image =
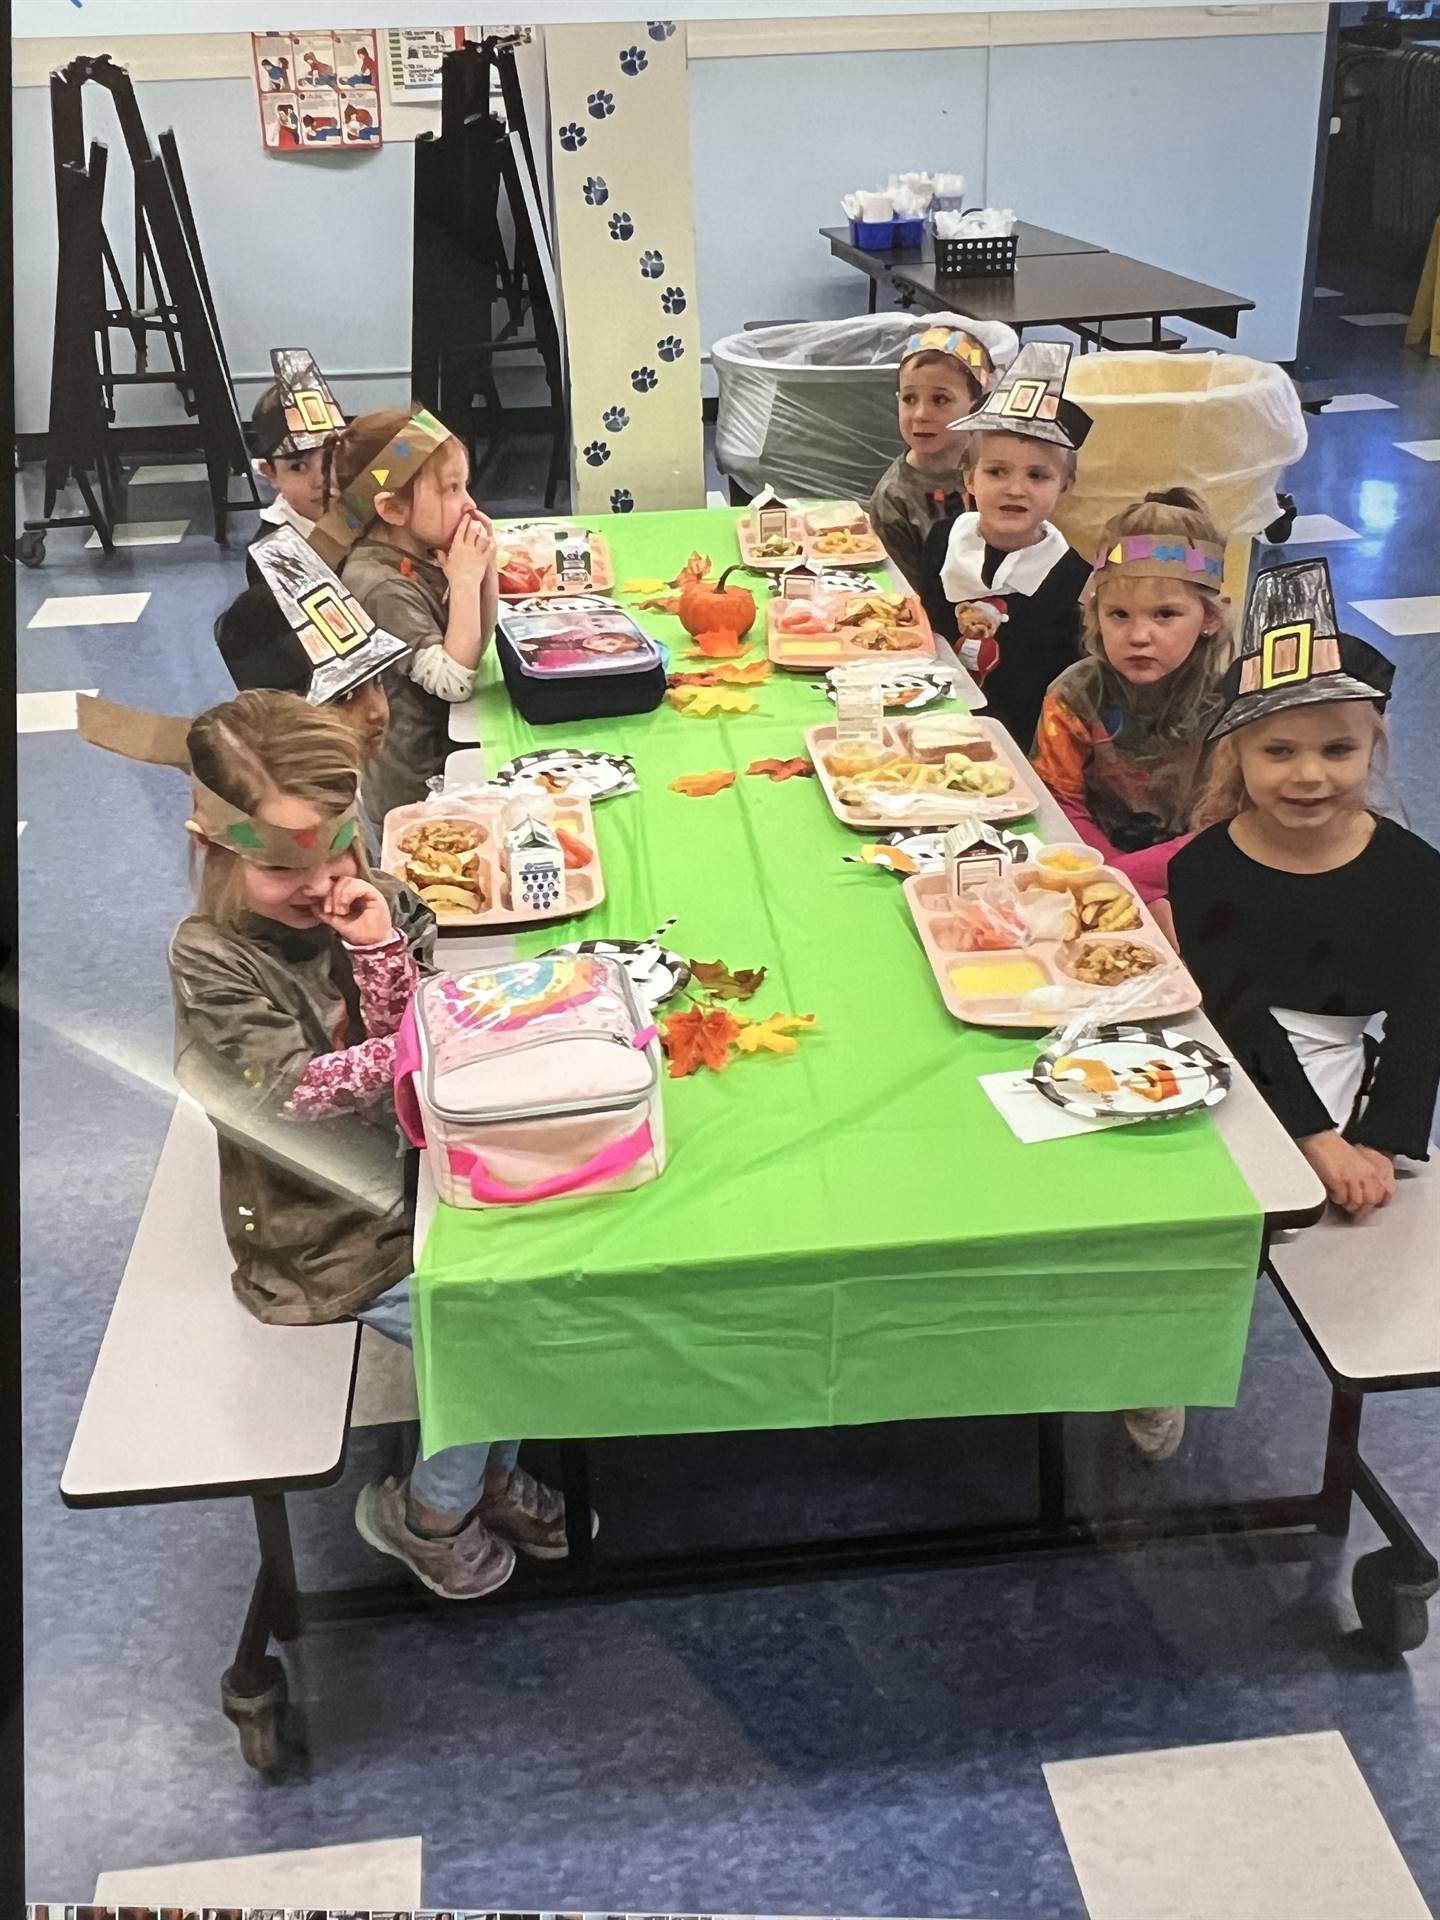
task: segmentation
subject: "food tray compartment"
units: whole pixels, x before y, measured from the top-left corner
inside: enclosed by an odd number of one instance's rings
[[[873,806],[841,801],[825,756],[835,748],[837,728],[834,724],[810,728],[805,735],[806,748],[831,809],[842,823],[863,832],[884,831],[907,825],[947,826],[969,817],[973,808],[984,821],[999,822],[1022,818],[1033,812],[1037,803],[1034,775],[1001,726],[980,716],[971,716],[976,730],[994,746],[994,762],[1010,771],[1014,784],[1002,794],[989,796],[964,792],[935,792],[902,813],[887,812]],[[904,720],[885,721],[881,732],[886,747],[905,754],[909,746],[909,726]]]
[[[827,535],[837,530],[828,528],[812,531],[809,525],[809,513],[790,511],[787,517],[787,535],[795,550],[782,555],[762,555],[759,551],[760,544],[748,516],[742,516],[737,523],[736,531],[742,561],[745,566],[755,570],[779,572],[803,558],[819,568],[864,569],[888,565],[888,557],[868,518],[862,511],[860,524],[853,531],[860,537],[854,552],[836,552],[827,547]]]
[[[812,602],[772,598],[766,606],[768,657],[774,665],[798,671],[820,671],[858,661],[892,663],[898,667],[933,662],[936,651],[934,633],[917,597],[905,595],[912,617],[910,633],[913,643],[903,648],[876,649],[855,644],[840,626],[815,634],[790,634],[776,624],[777,611],[784,606],[806,606]],[[835,596],[839,611],[861,595],[848,593]],[[823,595],[822,604],[833,596]]]
[[[527,591],[500,592],[500,600],[562,599],[585,594],[606,594],[615,587],[615,572],[608,542],[605,536],[585,530],[591,552],[592,568],[590,581],[582,585],[562,587],[558,582],[554,558],[553,528],[567,528],[570,523],[557,522],[526,527],[511,533],[499,527],[495,531],[496,550],[518,554],[534,559],[536,549],[542,550],[548,545],[550,557],[547,564],[541,568],[541,586]]]
[[[566,869],[564,903],[549,915],[517,913],[511,909],[503,845],[503,813],[508,795],[492,798],[483,795],[470,798],[455,797],[439,802],[418,802],[392,810],[384,820],[380,867],[419,893],[407,874],[407,856],[399,844],[406,830],[420,822],[461,821],[478,826],[484,835],[479,849],[485,904],[481,912],[436,912],[437,924],[442,931],[454,928],[492,928],[536,924],[586,913],[605,899],[605,886],[590,802],[581,796],[527,796],[534,816],[564,829],[591,849],[590,865]]]
[[[921,873],[904,881],[903,890],[947,1011],[968,1024],[1046,1030],[1085,1004],[1084,985],[1073,972],[1078,959],[1095,948],[1123,942],[1156,954],[1154,997],[1124,1015],[1130,1021],[1175,1017],[1200,1006],[1200,990],[1123,874],[1102,865],[1088,879],[1117,883],[1129,896],[1139,917],[1136,926],[1114,932],[1081,934],[1078,939],[1033,938],[1028,945],[970,952],[960,947],[960,930],[944,873]],[[1061,989],[1051,1006],[1026,1007],[1020,996],[1038,986]],[[1013,872],[1023,890],[1036,884],[1033,864],[1029,863]]]
[[[802,515],[792,512],[787,515],[788,538],[794,550],[781,555],[763,555],[759,553],[760,542],[748,516],[742,516],[737,523],[736,530],[741,560],[746,567],[755,570],[779,572],[804,557],[804,531]]]

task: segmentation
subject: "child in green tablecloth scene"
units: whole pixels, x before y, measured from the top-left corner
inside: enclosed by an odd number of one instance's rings
[[[479,659],[493,634],[498,601],[493,529],[468,494],[468,457],[462,444],[427,410],[386,409],[359,417],[326,450],[327,509],[310,540],[378,624],[410,645],[412,652],[393,677],[388,737],[366,774],[365,811],[378,827],[393,808],[425,799],[449,752],[449,707],[472,698]]]
[[[1149,494],[1113,518],[1101,533],[1093,575],[1081,604],[1085,657],[1064,671],[1047,690],[1030,760],[1082,839],[1128,876],[1144,899],[1154,904],[1164,898],[1169,857],[1185,844],[1200,785],[1206,733],[1222,706],[1222,680],[1233,650],[1232,622],[1223,596],[1224,540],[1197,495],[1178,488]]]
[[[1054,678],[1080,657],[1080,599],[1091,569],[1048,518],[1075,482],[1078,452],[1091,427],[1090,416],[1063,395],[1071,348],[1060,343],[1037,342],[1026,344],[974,413],[953,423],[948,432],[966,435],[963,474],[975,508],[932,527],[923,547],[917,588],[934,630],[956,644],[961,661],[984,689],[988,717],[999,721],[1024,751],[1034,737],[1045,692]]]
[[[906,341],[897,376],[898,427],[906,445],[877,484],[869,506],[871,520],[892,561],[911,586],[918,586],[923,546],[932,526],[964,512],[968,504],[961,473],[965,444],[947,429],[979,407],[997,372],[1012,361],[1019,344],[1010,327],[938,313]]]
[[[1331,1202],[1357,1222],[1393,1197],[1396,1156],[1427,1160],[1440,1078],[1440,1023],[1435,1004],[1435,954],[1440,948],[1440,852],[1377,810],[1368,788],[1384,742],[1383,711],[1394,671],[1389,659],[1361,639],[1339,633],[1326,564],[1316,559],[1258,574],[1247,609],[1244,650],[1227,681],[1227,705],[1211,731],[1216,743],[1211,779],[1199,817],[1210,822],[1172,862],[1171,900],[1182,956],[1197,981],[1214,1024],[1323,1182]]]
[[[197,907],[171,939],[170,968],[176,1027],[176,1078],[210,1115],[219,1135],[221,1208],[239,1300],[263,1322],[301,1327],[355,1318],[408,1347],[412,1338],[413,1216],[405,1202],[392,1091],[396,1032],[434,941],[433,915],[392,877],[370,872],[358,831],[359,738],[336,714],[289,693],[250,691],[186,724],[87,701],[80,729],[99,745],[189,768],[192,784],[190,833],[198,865]],[[406,1482],[387,1478],[360,1491],[355,1520],[362,1537],[444,1599],[471,1599],[495,1590],[514,1572],[515,1550],[549,1560],[566,1554],[563,1501],[517,1466],[518,1443],[449,1449],[416,1463]]]

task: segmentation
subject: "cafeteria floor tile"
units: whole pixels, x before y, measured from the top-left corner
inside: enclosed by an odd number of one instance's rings
[[[1346,314],[1339,316],[1344,323],[1358,328],[1382,328],[1396,326],[1402,327],[1408,324],[1409,314],[1400,312],[1378,312],[1362,314]]]
[[[117,547],[168,545],[178,544],[188,529],[189,522],[185,520],[139,521],[116,524],[113,529],[113,540]],[[92,533],[85,543],[86,549],[98,549],[101,545],[98,531]]]
[[[1440,595],[1432,594],[1408,597],[1359,600],[1352,603],[1358,611],[1390,635],[1396,637],[1440,634]]]
[[[1337,393],[1324,406],[1321,411],[1326,414],[1388,410],[1395,410],[1398,403],[1369,392]]]
[[[101,1872],[94,1889],[96,1904],[243,1908],[262,1906],[405,1910],[420,1906],[422,1899],[422,1840],[411,1837]]]
[[[76,725],[76,690],[23,692],[17,695],[17,733],[22,734],[74,730]],[[79,689],[94,695],[98,688]]]
[[[47,596],[27,623],[27,630],[122,624],[132,624],[139,619],[150,597],[148,593]]]
[[[1294,546],[1313,544],[1325,544],[1361,538],[1361,534],[1328,514],[1298,514],[1292,527],[1287,545]]]

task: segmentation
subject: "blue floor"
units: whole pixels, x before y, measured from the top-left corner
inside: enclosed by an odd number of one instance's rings
[[[314,1632],[286,1659],[314,1761],[310,1772],[267,1786],[244,1769],[217,1700],[254,1571],[245,1510],[224,1504],[72,1515],[55,1490],[70,1436],[171,1108],[164,943],[188,904],[178,778],[108,759],[63,731],[20,739],[23,1013],[29,1887],[32,1899],[87,1899],[99,1869],[423,1834],[426,1905],[565,1910],[1020,1915],[1079,1920],[1085,1911],[1040,1770],[1043,1761],[1335,1727],[1345,1735],[1423,1892],[1440,1902],[1440,1631],[1407,1663],[1386,1666],[1356,1643],[1347,1568],[1378,1536],[1361,1515],[1348,1541],[1202,1541],[1118,1555],[497,1615],[476,1612]],[[1016,1513],[1030,1495],[1033,1435],[1027,1421],[602,1447],[596,1476],[607,1540],[640,1546]],[[46,568],[21,575],[20,688],[98,687],[110,696],[187,714],[227,693],[209,624],[241,583],[241,559],[206,538],[203,488],[134,491],[133,518],[194,517],[184,543],[98,559],[74,533],[52,536]],[[1364,536],[1329,548],[1339,599],[1440,593],[1440,468],[1394,450],[1394,440],[1440,437],[1440,363],[1403,352],[1398,332],[1346,328],[1331,300],[1321,345],[1344,390],[1379,392],[1399,408],[1311,420],[1312,448],[1288,481],[1303,513],[1329,513]],[[1326,1398],[1317,1369],[1269,1289],[1261,1288],[1239,1409],[1195,1414],[1183,1454],[1159,1474],[1137,1464],[1110,1418],[1071,1421],[1075,1505],[1296,1490],[1317,1484]],[[1440,633],[1396,641],[1355,616],[1353,626],[1397,659],[1392,772],[1415,829],[1439,842]],[[1440,1540],[1440,1395],[1378,1401],[1367,1415],[1368,1453],[1430,1541]],[[343,1486],[292,1502],[301,1579],[318,1586],[376,1571],[349,1522],[354,1491],[380,1458],[381,1436],[360,1435]],[[154,596],[135,626],[24,632],[43,595],[139,589]]]

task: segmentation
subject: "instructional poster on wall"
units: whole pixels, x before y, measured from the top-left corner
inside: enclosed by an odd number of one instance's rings
[[[338,30],[333,32],[252,34],[253,60],[264,146],[271,152],[378,147],[383,139],[376,32],[372,30]]]
[[[386,30],[383,37],[387,77],[393,100],[409,103],[441,100],[441,66],[445,55],[463,45],[464,28],[436,28],[412,30]]]

